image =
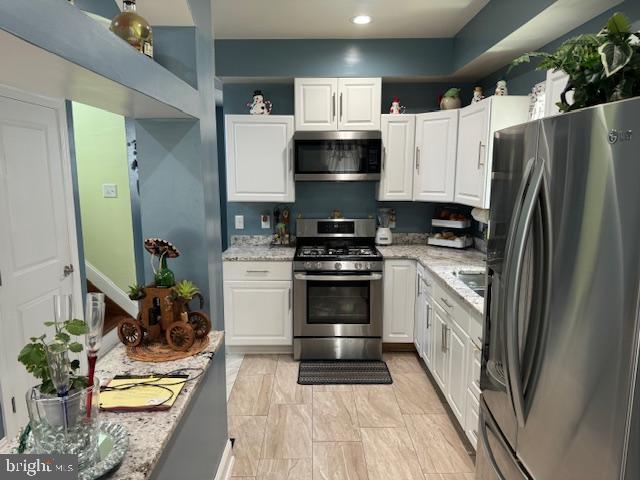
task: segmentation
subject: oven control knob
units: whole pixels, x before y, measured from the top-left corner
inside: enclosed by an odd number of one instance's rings
[[[322,262],[318,261],[319,262],[316,262],[315,268],[319,270],[322,269]]]
[[[359,263],[355,263],[355,269],[357,270],[361,270],[362,268],[362,264],[358,262]]]
[[[372,269],[372,265],[371,263],[367,263],[366,266],[367,270],[371,270]]]
[[[310,262],[305,262],[304,264],[304,268],[308,270],[313,268],[313,264]]]
[[[335,270],[341,270],[342,268],[342,264],[340,262],[336,262],[335,265]]]

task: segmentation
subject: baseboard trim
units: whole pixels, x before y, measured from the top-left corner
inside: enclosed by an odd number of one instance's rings
[[[86,267],[86,273],[87,279],[97,287],[102,292],[135,319],[138,313],[138,303],[131,300],[126,293],[119,288],[112,280],[100,271],[88,261],[85,261]]]
[[[382,352],[413,352],[417,353],[414,343],[398,343],[384,342],[382,345]]]
[[[213,480],[227,480],[231,479],[231,477],[235,460],[233,453],[231,442],[232,441],[228,440],[225,447],[220,463],[215,476]]]
[[[228,353],[243,354],[289,354],[293,353],[293,347],[288,345],[276,346],[271,345],[255,346],[234,346],[226,345],[226,350]]]

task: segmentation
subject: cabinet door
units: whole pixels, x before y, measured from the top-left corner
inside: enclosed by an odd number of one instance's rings
[[[482,208],[484,200],[485,186],[485,176],[487,165],[487,160],[490,113],[491,109],[491,100],[487,99],[459,110],[459,121],[455,189],[455,202],[463,204]]]
[[[342,78],[338,80],[338,90],[339,94],[338,105],[338,130],[380,130],[381,112],[381,78]]]
[[[395,343],[413,343],[415,306],[416,276],[415,261],[403,260],[385,260],[384,265],[384,286],[383,341]]]
[[[415,126],[416,117],[412,115],[398,115],[384,114],[381,118],[382,140],[383,150],[381,180],[378,187],[377,200],[388,201],[412,200],[413,187],[413,169]]]
[[[474,449],[477,449],[479,421],[479,401],[471,391],[467,391],[466,405],[465,426],[466,435]]]
[[[435,345],[435,334],[434,315],[431,303],[431,297],[426,293],[422,296],[423,309],[425,316],[423,343],[422,357],[429,370],[433,372],[433,360]]]
[[[414,335],[413,333],[414,341],[414,345],[419,356],[422,357],[424,337],[424,328],[426,313],[423,300],[424,294],[424,283],[422,275],[418,273],[416,281],[416,287],[415,308]]]
[[[337,129],[337,96],[338,80],[335,78],[296,78],[294,82],[295,86],[295,127],[296,131],[328,131]]]
[[[293,116],[268,116],[228,115],[225,118],[226,130],[227,197],[229,201],[274,202],[293,202],[295,198],[292,150]]]
[[[467,336],[451,319],[448,323],[445,335],[446,349],[448,354],[447,363],[447,378],[448,382],[447,389],[447,398],[452,410],[462,426],[464,425],[467,385],[466,370],[467,372],[466,350]]]
[[[452,202],[454,198],[457,139],[458,133],[458,109],[438,112],[416,115],[416,154],[414,181],[414,192],[413,199],[418,201],[439,202]]]
[[[226,341],[227,345],[292,345],[292,281],[225,281],[224,286],[224,298]]]
[[[445,336],[447,325],[446,314],[436,302],[432,302],[432,307],[431,312],[433,315],[434,348],[433,355],[433,367],[431,371],[442,392],[447,392],[447,359],[448,357],[446,349]]]

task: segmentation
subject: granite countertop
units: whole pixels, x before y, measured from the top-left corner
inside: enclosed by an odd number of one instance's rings
[[[295,247],[286,247],[262,245],[234,245],[225,250],[222,255],[222,261],[292,261],[295,253]]]
[[[390,246],[378,246],[379,250],[385,259],[409,259],[417,261],[433,274],[447,290],[464,301],[474,311],[481,315],[484,311],[484,299],[456,277],[453,273],[459,270],[476,271],[485,271],[485,255],[477,250],[457,250],[441,247],[422,245],[392,245]]]
[[[119,413],[111,412],[101,412],[101,420],[119,423],[125,426],[129,434],[129,449],[122,464],[109,478],[113,480],[141,480],[149,477],[179,423],[200,383],[205,376],[201,375],[193,381],[186,383],[173,406],[168,411]],[[103,385],[114,376],[130,374],[141,375],[173,372],[182,369],[192,378],[205,371],[210,365],[211,355],[218,351],[223,341],[224,332],[215,331],[210,333],[210,342],[207,348],[199,354],[181,360],[158,363],[151,363],[132,360],[127,356],[125,347],[119,344],[98,361],[96,368],[96,375]]]

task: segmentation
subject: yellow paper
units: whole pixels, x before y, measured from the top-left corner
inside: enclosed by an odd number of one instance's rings
[[[108,387],[116,387],[128,385],[135,383],[141,383],[125,390],[105,390],[100,393],[100,402],[101,408],[108,410],[127,409],[139,409],[168,408],[173,405],[184,384],[185,377],[176,376],[174,377],[149,377],[115,378],[109,382]],[[165,385],[164,389],[155,385]],[[156,384],[154,385],[144,385],[146,384]],[[171,394],[167,389],[171,389]]]

